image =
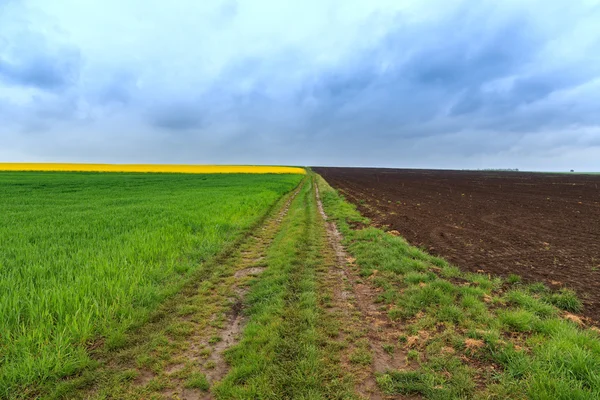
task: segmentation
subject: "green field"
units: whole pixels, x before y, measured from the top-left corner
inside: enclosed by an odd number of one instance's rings
[[[26,173],[0,173],[0,399],[273,399],[324,399],[355,400],[404,396],[432,399],[600,399],[600,329],[579,313],[584,305],[572,290],[553,291],[541,283],[525,282],[517,275],[502,278],[482,273],[468,273],[415,247],[397,235],[374,226],[318,175],[208,175],[89,173]]]
[[[295,187],[303,177],[296,175],[211,175],[0,172],[0,387],[0,397],[7,397],[18,388],[72,374],[91,363],[87,349],[101,336],[108,348],[121,346],[127,329],[143,324],[152,310],[168,296],[178,291],[191,273],[258,222],[281,196]]]

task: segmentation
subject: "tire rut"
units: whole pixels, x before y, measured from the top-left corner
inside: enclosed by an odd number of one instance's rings
[[[372,400],[389,399],[419,399],[421,396],[388,396],[381,392],[376,381],[376,376],[389,370],[401,370],[414,369],[407,360],[406,353],[398,344],[403,331],[401,324],[395,322],[389,319],[385,310],[380,310],[376,304],[377,292],[370,282],[366,281],[360,277],[353,258],[349,257],[342,244],[342,236],[334,222],[328,220],[321,201],[318,185],[315,183],[315,194],[319,213],[325,224],[329,245],[335,256],[336,264],[330,268],[329,286],[333,287],[333,306],[330,311],[340,314],[347,331],[354,329],[362,332],[362,337],[357,341],[346,335],[342,334],[341,340],[345,340],[350,342],[346,353],[350,353],[356,350],[365,339],[372,356],[372,360],[367,370],[352,365],[351,354],[346,354],[342,361],[356,375],[356,383],[355,390],[361,397]]]
[[[211,368],[204,371],[211,386],[225,377],[229,370],[228,365],[224,357],[224,353],[238,342],[245,326],[246,320],[243,313],[245,296],[248,291],[248,287],[242,278],[259,276],[264,271],[265,267],[255,265],[264,259],[268,248],[275,235],[279,230],[281,223],[288,212],[290,205],[302,188],[302,183],[289,197],[284,205],[275,218],[270,219],[261,229],[259,233],[255,238],[257,242],[253,247],[253,253],[259,252],[248,259],[249,252],[242,259],[242,264],[234,274],[236,281],[233,288],[236,297],[230,300],[233,304],[228,314],[226,325],[218,335],[220,339],[210,346],[212,351],[209,360]],[[214,398],[210,393],[200,398],[206,400]]]

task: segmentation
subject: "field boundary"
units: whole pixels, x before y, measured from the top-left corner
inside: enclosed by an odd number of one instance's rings
[[[391,320],[376,302],[378,292],[371,282],[360,277],[354,258],[348,255],[342,243],[343,238],[335,222],[328,217],[323,207],[319,191],[318,176],[314,176],[315,184],[315,193],[318,209],[326,227],[328,241],[337,262],[330,268],[328,280],[332,282],[333,290],[332,311],[343,314],[345,339],[348,345],[344,353],[343,364],[354,374],[355,390],[363,399],[380,400],[387,397],[378,385],[376,377],[392,369],[411,369],[415,367],[407,361],[407,352],[397,344],[404,330],[400,322]],[[402,396],[402,398],[418,398],[418,396]]]

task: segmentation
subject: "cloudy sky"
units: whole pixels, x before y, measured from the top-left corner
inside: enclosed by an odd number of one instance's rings
[[[46,161],[144,163],[210,163],[419,167],[442,168],[515,168],[539,170],[600,170],[600,0],[425,0],[309,0],[286,2],[269,0],[177,1],[137,0],[0,0],[0,161]]]

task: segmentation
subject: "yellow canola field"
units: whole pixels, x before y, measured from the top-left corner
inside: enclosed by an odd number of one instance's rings
[[[208,174],[225,173],[249,173],[258,174],[265,173],[288,174],[306,174],[305,168],[278,166],[249,166],[227,165],[180,165],[158,164],[86,164],[64,163],[0,163],[0,171],[59,171],[82,172],[123,172],[170,173]]]

